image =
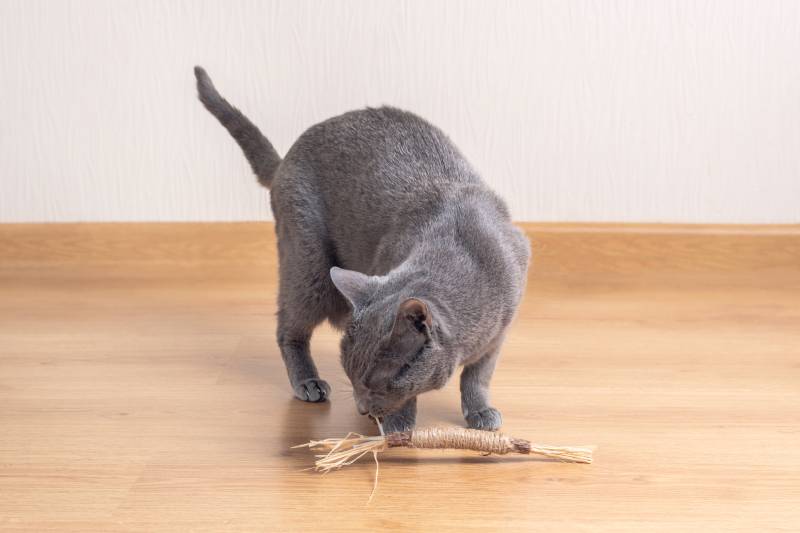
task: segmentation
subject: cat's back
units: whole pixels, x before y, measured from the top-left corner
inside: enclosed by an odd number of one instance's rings
[[[307,225],[311,219],[330,241],[346,267],[368,272],[376,267],[375,254],[383,242],[392,242],[394,252],[400,257],[414,241],[405,237],[434,218],[465,189],[484,189],[482,181],[447,136],[439,129],[413,113],[390,107],[380,107],[348,112],[317,124],[301,135],[286,155],[272,186],[273,209],[277,219],[293,219]]]
[[[385,106],[378,108],[368,108],[347,112],[314,125],[301,135],[286,156],[287,161],[300,163],[313,173],[322,188],[332,191],[355,190],[370,196],[401,192],[412,193],[421,185],[438,185],[478,181],[477,176],[453,143],[441,130],[415,114],[392,107]]]

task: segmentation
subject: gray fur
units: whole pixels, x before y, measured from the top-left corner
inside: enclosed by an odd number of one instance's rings
[[[341,344],[341,362],[353,386],[358,411],[383,417],[388,431],[414,427],[417,395],[443,386],[461,364],[462,411],[470,427],[493,430],[501,425],[500,413],[489,405],[488,387],[506,330],[524,292],[530,249],[526,236],[512,225],[505,203],[488,188],[444,133],[415,115],[389,107],[348,112],[311,127],[295,143],[268,180],[263,176],[278,160],[270,144],[248,120],[220,97],[203,70],[196,68],[200,98],[239,141],[261,182],[271,185],[271,203],[276,222],[280,267],[278,342],[296,397],[311,402],[329,398],[330,386],[319,377],[308,347],[313,328],[326,319],[345,332]]]

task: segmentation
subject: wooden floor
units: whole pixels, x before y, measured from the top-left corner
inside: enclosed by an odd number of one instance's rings
[[[595,465],[573,465],[521,457],[482,457],[467,453],[402,451],[384,454],[378,491],[368,506],[375,464],[368,461],[325,476],[305,470],[313,458],[289,446],[314,438],[375,430],[356,410],[338,360],[336,333],[323,327],[314,338],[313,350],[322,374],[333,384],[333,402],[317,405],[292,400],[274,338],[276,272],[272,228],[267,224],[121,225],[0,225],[0,531],[449,531],[665,531],[800,530],[800,227],[530,226],[536,255],[524,304],[509,336],[493,385],[493,404],[503,412],[506,432],[550,444],[598,444]],[[421,397],[421,424],[462,424],[456,380],[444,390]]]

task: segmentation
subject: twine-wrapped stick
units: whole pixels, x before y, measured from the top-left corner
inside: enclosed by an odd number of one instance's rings
[[[553,446],[536,444],[524,439],[515,438],[499,433],[460,428],[424,428],[411,431],[390,433],[386,435],[374,436],[365,436],[350,432],[345,438],[318,440],[295,446],[327,450],[327,454],[316,455],[315,470],[326,472],[354,463],[367,454],[372,453],[377,463],[377,453],[397,447],[428,449],[451,449],[470,450],[484,453],[501,455],[510,453],[525,454],[534,454],[569,462],[592,463],[593,447],[584,446],[580,447]]]

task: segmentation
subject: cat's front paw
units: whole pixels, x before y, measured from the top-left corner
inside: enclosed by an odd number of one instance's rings
[[[381,425],[383,429],[384,433],[403,432],[412,430],[415,426],[415,417],[410,417],[404,414],[395,413],[385,416],[381,421]]]
[[[468,427],[474,429],[490,431],[494,431],[500,428],[502,424],[502,417],[500,412],[496,408],[488,407],[478,411],[468,413],[465,418],[467,422]]]
[[[294,393],[297,398],[303,401],[316,403],[317,402],[324,402],[330,395],[331,388],[327,382],[319,378],[309,378],[298,383],[294,388]]]

